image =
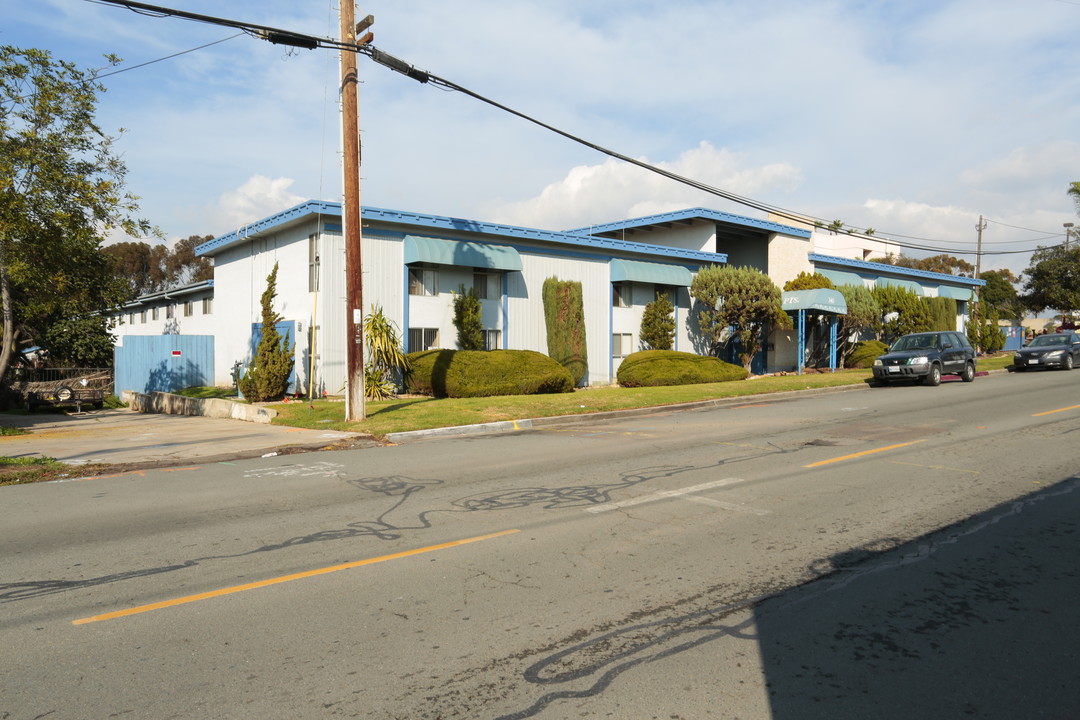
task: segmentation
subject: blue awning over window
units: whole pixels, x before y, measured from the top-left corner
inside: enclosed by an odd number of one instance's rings
[[[404,242],[404,261],[406,265],[414,263],[426,263],[510,271],[522,271],[522,264],[518,251],[512,247],[469,241],[440,239],[420,236],[406,235]]]
[[[943,297],[952,298],[961,301],[969,301],[972,297],[972,290],[969,288],[963,288],[952,286],[938,285],[938,296]]]
[[[816,268],[815,272],[828,278],[835,286],[846,285],[850,285],[858,287],[865,287],[862,277],[854,273],[845,271],[823,268]]]
[[[611,282],[627,281],[684,287],[690,286],[693,279],[691,271],[682,266],[618,259],[614,259],[610,261]]]
[[[924,288],[919,283],[914,281],[888,277],[880,277],[876,279],[876,285],[883,286],[887,286],[905,288],[913,292],[919,296],[925,296]]]
[[[797,291],[786,291],[782,293],[782,309],[789,312],[801,310],[808,310],[839,314],[847,314],[847,308],[845,298],[837,289],[813,289]]]

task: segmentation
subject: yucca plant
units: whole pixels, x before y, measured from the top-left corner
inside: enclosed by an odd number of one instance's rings
[[[367,352],[365,367],[365,378],[366,398],[371,399],[386,399],[396,395],[399,381],[404,379],[411,370],[411,362],[403,349],[399,332],[396,324],[385,316],[381,306],[375,306],[365,318],[363,328]]]

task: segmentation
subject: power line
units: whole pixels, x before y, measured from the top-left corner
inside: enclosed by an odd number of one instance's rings
[[[100,79],[140,68],[189,53],[216,45],[246,34],[241,32],[228,37],[163,57],[136,65],[119,69],[111,72],[95,75],[95,79]]]
[[[138,13],[158,17],[176,17],[198,22],[235,28],[246,34],[275,43],[310,49],[320,48],[353,51],[406,76],[442,89],[458,92],[520,118],[600,153],[654,173],[709,194],[801,224],[810,223],[822,229],[828,228],[837,233],[892,244],[901,248],[932,252],[949,252],[959,255],[978,255],[976,251],[961,251],[935,245],[926,245],[900,241],[894,238],[901,238],[929,243],[946,243],[950,241],[907,236],[898,233],[872,234],[856,228],[830,228],[824,219],[786,209],[727,191],[644,162],[592,142],[495,101],[449,80],[420,69],[367,43],[361,44],[343,42],[332,38],[320,37],[278,28],[200,14],[129,0],[86,0],[94,3],[121,6]],[[982,255],[1002,255],[1028,253],[1032,250],[984,251]]]

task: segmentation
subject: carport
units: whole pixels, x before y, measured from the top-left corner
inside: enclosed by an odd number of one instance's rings
[[[782,305],[785,312],[797,315],[798,346],[797,353],[797,374],[802,374],[805,361],[806,343],[806,312],[829,316],[830,371],[835,372],[836,366],[838,316],[847,313],[846,301],[841,293],[835,289],[822,289],[787,291],[782,293]]]

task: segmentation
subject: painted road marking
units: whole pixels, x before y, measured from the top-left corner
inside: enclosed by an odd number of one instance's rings
[[[675,490],[663,491],[622,501],[601,504],[585,509],[590,513],[599,513],[645,503],[653,502],[675,497],[681,497],[696,492],[743,482],[746,480],[739,478],[726,478],[724,479],[710,482]]]
[[[1080,405],[1076,405],[1067,407],[1049,411],[1033,414],[1032,417],[1038,417],[1056,413],[1080,408]]]
[[[811,468],[833,463],[865,456],[917,444],[926,441],[923,439],[860,452],[817,462],[802,466],[805,468]]]
[[[519,529],[511,529],[494,533],[401,552],[317,569],[197,594],[79,619],[72,621],[72,625],[79,625],[124,617],[154,610],[166,608],[296,580],[308,578],[335,572],[460,546],[517,533]]]

